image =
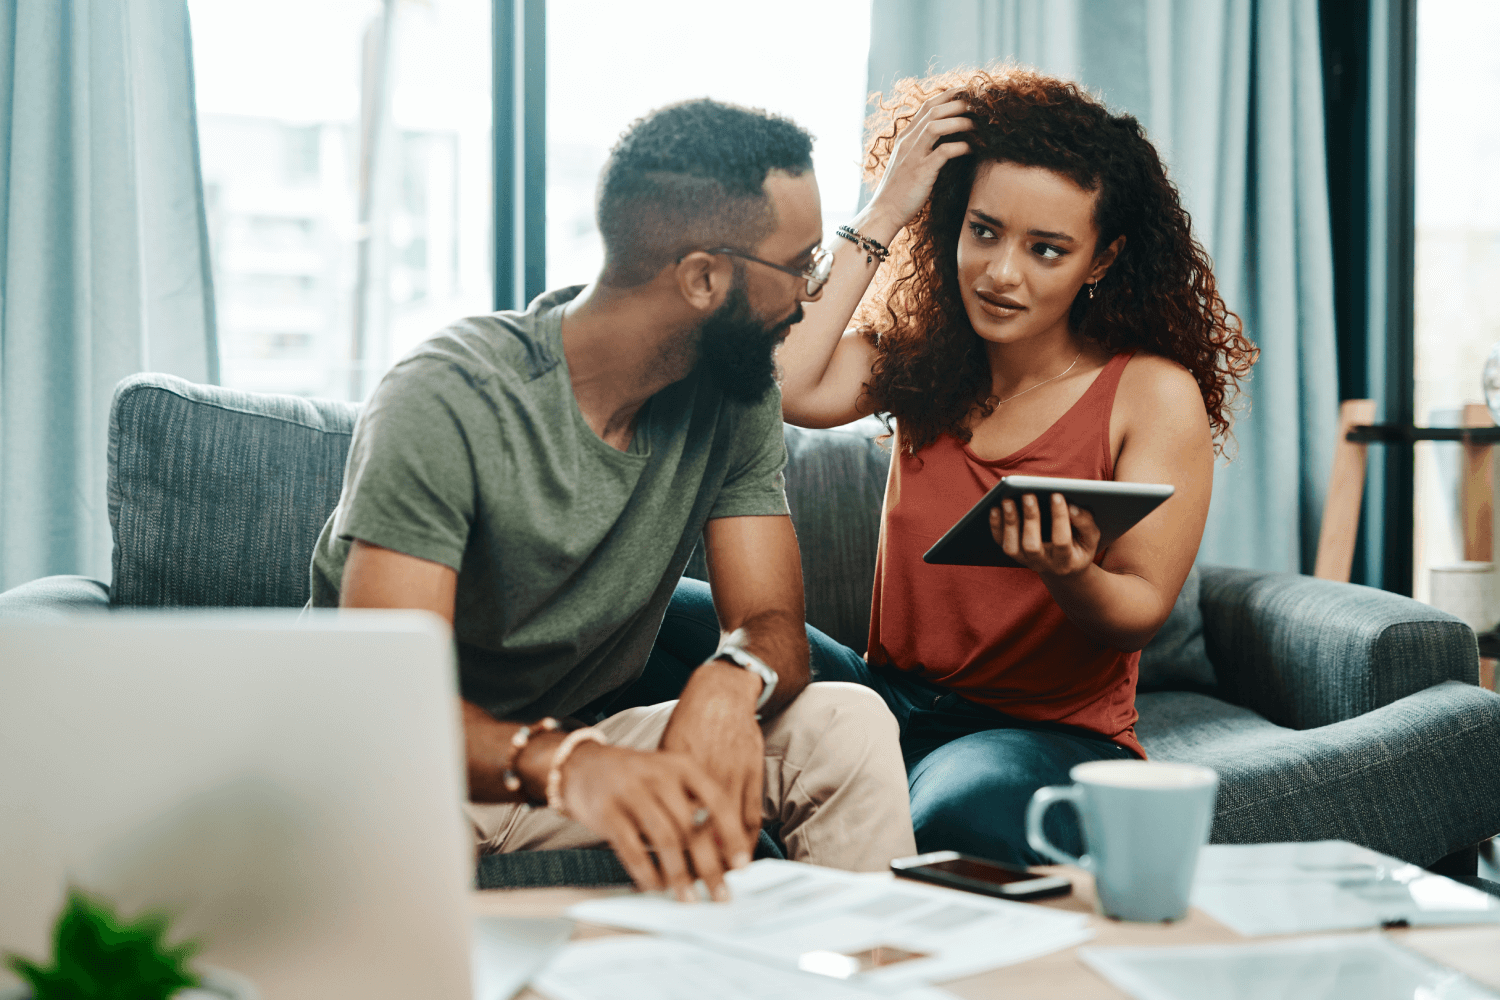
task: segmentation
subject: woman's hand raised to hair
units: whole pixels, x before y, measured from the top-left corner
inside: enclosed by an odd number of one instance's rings
[[[1009,557],[1042,575],[1060,577],[1073,576],[1090,569],[1097,553],[1100,532],[1091,514],[1079,507],[1067,504],[1062,494],[1054,493],[1049,500],[1051,507],[1051,539],[1043,539],[1038,499],[1034,494],[1023,494],[1019,513],[1015,501],[1007,499],[990,512],[991,535]]]
[[[934,95],[922,104],[895,144],[885,171],[869,205],[893,235],[901,229],[928,199],[939,171],[949,161],[970,151],[969,143],[959,140],[939,143],[943,137],[973,129],[973,121],[964,116],[970,108],[959,87]]]

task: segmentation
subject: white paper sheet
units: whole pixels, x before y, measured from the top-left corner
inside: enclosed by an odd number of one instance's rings
[[[565,943],[572,934],[573,921],[560,918],[538,919],[483,916],[474,919],[472,950],[474,1000],[510,1000],[527,982]]]
[[[572,944],[561,950],[533,982],[534,988],[555,1000],[956,1000],[952,994],[929,986],[894,993],[876,993],[838,980],[782,968],[716,952],[686,941],[635,935],[610,937]]]
[[[1342,841],[1248,845],[1210,845],[1201,851],[1191,902],[1233,930],[1248,936],[1372,928],[1398,924],[1421,926],[1500,922],[1500,899],[1386,855]]]
[[[950,979],[1018,962],[1075,945],[1092,937],[1086,916],[878,875],[860,875],[786,861],[762,860],[727,877],[735,899],[728,904],[681,904],[660,893],[617,897],[578,904],[567,912],[576,919],[611,926],[688,937],[718,950],[843,979],[870,988],[888,991]]]
[[[1414,1000],[1493,1000],[1497,995],[1456,972],[1398,946],[1380,934],[1311,938],[1242,945],[1135,948],[1080,948],[1079,957],[1108,980],[1138,1000],[1263,1000]]]

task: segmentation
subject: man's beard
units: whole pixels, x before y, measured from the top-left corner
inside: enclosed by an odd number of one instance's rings
[[[803,312],[800,302],[789,316],[769,327],[753,312],[744,287],[733,287],[720,307],[704,321],[699,330],[697,371],[709,376],[725,396],[742,403],[753,404],[761,401],[776,381],[775,349],[782,342],[789,328],[802,320]]]

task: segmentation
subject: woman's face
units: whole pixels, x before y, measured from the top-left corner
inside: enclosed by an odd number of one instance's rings
[[[1064,176],[1043,168],[993,161],[979,165],[972,187],[957,248],[957,268],[965,308],[976,333],[988,342],[1009,344],[1066,331],[1068,313],[1082,285],[1101,277],[1118,250],[1118,244],[1096,260],[1095,196]]]

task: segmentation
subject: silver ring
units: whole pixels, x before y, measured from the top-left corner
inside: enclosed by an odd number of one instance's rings
[[[692,813],[691,821],[693,828],[699,828],[706,824],[711,817],[711,812],[707,807],[701,806]]]

